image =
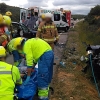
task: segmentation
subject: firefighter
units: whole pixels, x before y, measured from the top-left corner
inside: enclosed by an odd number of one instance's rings
[[[22,84],[22,80],[20,76],[20,74],[18,68],[5,62],[6,55],[6,51],[4,47],[2,46],[0,46],[0,100],[15,100],[14,97],[15,99],[14,94],[14,92],[15,84],[20,85]]]
[[[49,43],[49,44],[52,48],[54,51],[54,43],[58,42],[59,38],[57,29],[55,25],[52,20],[52,14],[50,13],[46,13],[45,16],[45,21],[41,22],[38,28],[37,37],[41,38],[42,39],[48,43]]]
[[[13,14],[9,11],[8,11],[4,14],[7,16],[11,17],[12,15]]]
[[[4,20],[4,18],[0,13],[0,45],[6,47],[7,44],[9,40],[8,36],[9,30],[8,32],[8,27],[6,25],[6,20]],[[10,24],[11,24],[10,20],[9,23]]]
[[[9,38],[9,42],[12,38],[11,37],[11,32],[8,30],[10,30],[11,22],[12,22],[10,17],[9,16],[5,16],[5,14],[3,17],[5,22],[5,26],[6,34],[7,34]]]
[[[21,62],[22,58],[24,58],[24,53],[23,52],[19,50],[18,52],[17,47],[18,44],[19,46],[21,42],[19,42],[23,40],[23,38],[21,37],[17,37],[19,38],[15,38],[10,41],[7,46],[9,52],[13,54],[14,61],[14,65],[18,67]]]
[[[10,39],[14,38],[13,37],[13,30],[12,23],[9,27],[10,32],[11,34],[10,35]],[[5,13],[5,16],[7,16],[11,18],[12,18],[12,12],[8,11]]]
[[[39,100],[48,100],[48,96],[49,88],[48,88],[50,83],[51,83],[53,72],[53,65],[54,55],[52,50],[48,43],[41,39],[37,38],[33,38],[26,41],[24,39],[21,43],[21,45],[19,45],[18,44],[17,49],[22,50],[24,51],[26,58],[27,68],[28,74],[26,75],[28,75],[26,80],[24,84],[27,84],[29,82],[31,73],[32,72],[32,68],[34,69],[35,64],[38,63],[38,73],[37,77],[38,87],[38,92]]]

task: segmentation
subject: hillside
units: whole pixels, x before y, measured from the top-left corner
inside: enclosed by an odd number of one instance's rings
[[[85,17],[86,17],[86,15],[82,15],[76,14],[71,16],[73,17],[71,18],[74,18],[76,20],[77,19],[81,19]]]
[[[80,34],[80,38],[82,42],[85,42],[89,44],[96,45],[100,45],[100,5],[98,5],[96,6],[90,10],[89,14],[87,15],[84,21],[84,22],[79,23],[79,28],[78,29]]]
[[[19,23],[20,10],[20,8],[18,7],[6,5],[5,3],[0,3],[0,13],[5,14],[6,11],[11,11],[13,15],[12,18],[13,21],[18,21]],[[77,19],[81,19],[85,17],[85,15],[80,15],[76,14],[71,16],[73,17],[71,18]]]
[[[1,14],[5,14],[6,11],[11,11],[13,15],[12,18],[13,21],[15,21],[19,22],[20,18],[20,8],[18,7],[6,5],[5,3],[0,3],[0,12]]]

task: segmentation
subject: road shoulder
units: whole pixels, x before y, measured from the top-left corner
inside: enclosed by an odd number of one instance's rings
[[[65,47],[65,51],[64,49],[63,54],[61,61],[64,62],[64,66],[60,65],[57,66],[58,71],[57,69],[56,74],[54,77],[53,81],[53,85],[55,92],[53,96],[51,96],[51,100],[99,100],[97,91],[96,91],[95,87],[87,77],[81,72],[82,68],[81,64],[80,63],[80,49],[79,38],[79,34],[75,31],[70,31],[68,34],[68,38],[67,43]]]

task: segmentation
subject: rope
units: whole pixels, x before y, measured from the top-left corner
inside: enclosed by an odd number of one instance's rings
[[[92,73],[94,80],[96,88],[98,92],[99,97],[100,97],[100,93],[99,89],[96,78],[94,72],[94,70],[92,62],[92,54],[90,54],[90,63],[92,71]]]

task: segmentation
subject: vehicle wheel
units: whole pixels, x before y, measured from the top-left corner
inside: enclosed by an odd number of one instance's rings
[[[65,27],[65,32],[67,32],[68,31],[68,27]]]

